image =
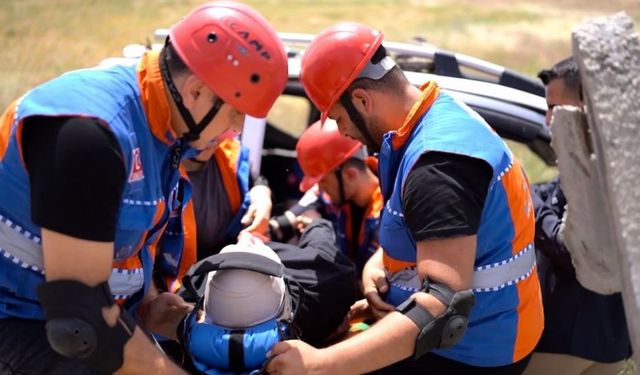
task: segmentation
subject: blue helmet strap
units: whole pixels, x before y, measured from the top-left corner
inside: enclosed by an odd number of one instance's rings
[[[235,373],[242,373],[243,371],[247,371],[246,365],[247,361],[245,358],[245,351],[248,351],[245,347],[245,336],[248,331],[239,329],[241,330],[231,330],[229,336],[228,354],[229,358],[229,369]],[[292,332],[293,326],[285,320],[276,320],[275,330],[277,333],[278,341],[280,341],[299,338]],[[254,342],[257,340],[250,340]]]

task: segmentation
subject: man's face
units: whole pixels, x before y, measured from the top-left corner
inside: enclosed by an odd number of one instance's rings
[[[338,102],[329,112],[328,117],[336,121],[339,130],[342,135],[349,138],[354,139],[367,146],[368,149],[374,151],[379,151],[383,136],[384,135],[377,119],[373,116],[367,116],[363,115],[364,124],[369,134],[377,144],[373,144],[362,134],[358,128],[352,121],[346,109]]]
[[[200,150],[204,150],[211,145],[215,137],[228,130],[233,130],[239,133],[242,131],[245,115],[239,112],[227,104],[223,104],[218,112],[211,121],[200,134],[200,139],[190,143],[191,147]],[[216,97],[210,90],[205,89],[203,94],[195,100],[195,104],[190,112],[197,124],[205,116],[212,107]]]
[[[341,199],[340,192],[340,188],[338,179],[336,175],[336,171],[335,170],[326,174],[318,183],[318,187],[329,196],[333,204],[338,206],[342,204]]]
[[[546,87],[546,99],[548,107],[545,118],[546,125],[551,127],[551,121],[553,109],[555,106],[570,105],[580,107],[582,104],[578,98],[567,89],[563,79],[557,78],[549,82]]]
[[[331,172],[325,175],[318,183],[320,190],[327,194],[335,206],[340,206],[352,200],[358,193],[362,186],[359,179],[360,173],[356,167],[343,164],[337,169],[335,169]],[[342,182],[342,196],[340,190],[340,180],[338,177],[338,173],[340,174]]]

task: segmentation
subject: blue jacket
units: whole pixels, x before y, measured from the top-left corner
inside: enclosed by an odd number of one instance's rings
[[[30,204],[29,179],[22,160],[20,136],[23,119],[34,115],[55,116],[78,116],[96,118],[111,130],[117,139],[123,155],[127,180],[120,205],[114,247],[114,264],[109,284],[116,300],[131,308],[139,301],[150,284],[155,254],[155,245],[177,200],[178,171],[172,164],[170,155],[178,141],[169,124],[169,110],[160,76],[157,53],[147,53],[137,65],[87,69],[70,72],[33,89],[17,101],[4,113],[0,123],[0,284],[0,317],[13,317],[43,319],[43,313],[36,296],[35,287],[44,280],[42,248],[40,242],[40,228],[30,220]]]
[[[465,336],[453,348],[433,351],[438,355],[473,366],[503,366],[519,361],[533,350],[541,334],[543,322],[539,283],[536,276],[533,249],[534,219],[528,183],[520,164],[497,134],[475,113],[446,94],[440,93],[433,83],[423,87],[423,98],[414,108],[405,125],[397,131],[385,134],[380,154],[380,179],[385,201],[381,222],[380,241],[384,251],[384,261],[390,285],[387,301],[397,306],[422,287],[416,268],[416,244],[404,220],[402,194],[405,178],[423,153],[434,151],[465,155],[485,161],[494,169],[478,229],[473,288],[476,300]]]

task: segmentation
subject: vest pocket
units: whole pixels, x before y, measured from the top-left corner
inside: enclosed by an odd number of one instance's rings
[[[157,206],[147,202],[134,202],[133,204],[129,203],[123,203],[120,208],[119,216],[114,247],[114,261],[121,261],[137,253],[144,244],[147,236],[147,232],[153,227],[153,220],[156,214]]]

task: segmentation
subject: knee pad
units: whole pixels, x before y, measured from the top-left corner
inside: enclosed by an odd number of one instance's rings
[[[103,317],[102,308],[115,305],[107,281],[94,287],[90,287],[81,282],[69,280],[58,280],[40,284],[37,288],[37,293],[46,317],[46,332],[49,343],[54,350],[63,356],[80,359],[96,370],[107,373],[112,373],[122,366],[124,359],[124,346],[133,334],[136,326],[135,320],[125,311],[121,310],[116,324],[112,327],[107,324]]]

